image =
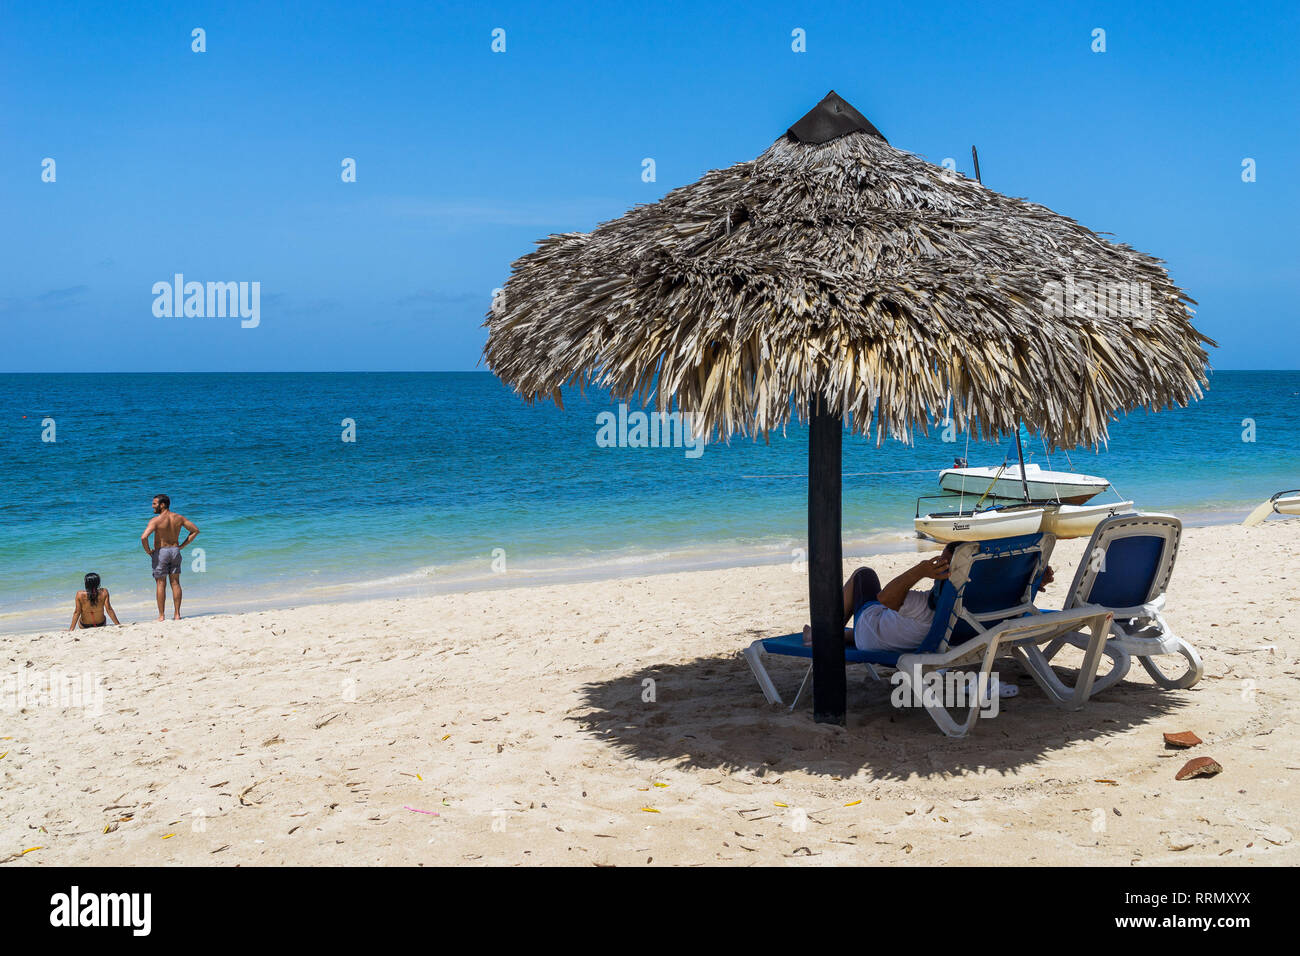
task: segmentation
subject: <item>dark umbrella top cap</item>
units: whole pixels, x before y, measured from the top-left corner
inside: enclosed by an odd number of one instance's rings
[[[832,91],[786,132],[795,141],[808,144],[821,144],[853,132],[864,132],[887,142],[879,130],[850,104]]]

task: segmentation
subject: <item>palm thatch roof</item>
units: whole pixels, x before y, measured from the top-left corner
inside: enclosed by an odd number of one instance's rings
[[[1019,420],[1061,446],[1104,442],[1113,412],[1183,405],[1201,396],[1210,341],[1191,325],[1190,298],[1170,280],[1160,260],[1107,239],[1040,205],[1000,194],[892,146],[853,108],[833,94],[754,160],[714,171],[589,232],[552,235],[518,261],[487,319],[486,364],[527,399],[560,398],[561,386],[595,384],[616,396],[694,413],[696,427],[713,434],[764,434],[808,413],[818,396],[855,431],[907,439],[943,414],[951,393],[953,421],[990,439],[1013,432]],[[1079,303],[1060,299],[1071,288]]]

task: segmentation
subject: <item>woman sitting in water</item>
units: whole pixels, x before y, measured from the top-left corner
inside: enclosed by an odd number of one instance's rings
[[[101,627],[106,624],[106,614],[115,625],[121,625],[112,607],[108,590],[100,587],[100,576],[93,572],[85,575],[84,581],[85,589],[76,593],[74,615],[69,630],[74,630],[78,628]]]

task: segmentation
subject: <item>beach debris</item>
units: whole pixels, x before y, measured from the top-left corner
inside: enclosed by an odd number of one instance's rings
[[[262,746],[265,747],[284,743],[284,739],[278,734],[267,740],[263,741]]]
[[[314,724],[314,729],[320,729],[336,718],[340,714],[334,713],[327,716],[320,721]]]
[[[642,812],[653,813],[659,814],[661,811],[655,808],[649,807],[641,807]]]
[[[1116,780],[1104,778],[1098,778],[1093,781],[1097,783],[1109,785],[1113,785],[1117,786],[1118,784]]]
[[[229,848],[230,845],[227,844],[210,851],[213,855],[214,854],[221,852]]]
[[[257,801],[253,801],[245,799],[247,794],[258,785],[262,781],[256,781],[239,792],[238,797],[240,804],[244,806],[252,806],[257,805]]]
[[[1189,760],[1178,772],[1175,779],[1180,781],[1199,776],[1212,776],[1222,772],[1222,766],[1211,757],[1203,756]]]
[[[1201,739],[1194,733],[1190,731],[1175,733],[1164,733],[1163,736],[1166,746],[1170,748],[1183,749],[1193,747],[1202,743]]]
[[[106,824],[102,832],[105,834],[112,832],[118,829],[119,825],[117,822],[111,822]]]
[[[860,805],[862,801],[860,799],[843,804],[844,807],[850,807]]]
[[[46,848],[42,846],[36,846],[23,850],[18,856],[24,856],[29,853]]]
[[[7,755],[9,751],[4,751],[6,752],[0,753],[0,759],[2,759]]]
[[[169,839],[175,836],[175,833],[168,833],[161,838],[164,840]]]
[[[1257,828],[1257,832],[1268,842],[1274,845],[1281,846],[1289,843],[1293,839],[1291,833],[1280,826],[1267,825],[1261,828]]]
[[[440,814],[436,812],[414,808],[408,806],[404,806],[404,809],[413,812],[435,816],[440,816]]]
[[[669,784],[664,782],[654,782],[653,786],[660,788],[665,788],[669,787]]]

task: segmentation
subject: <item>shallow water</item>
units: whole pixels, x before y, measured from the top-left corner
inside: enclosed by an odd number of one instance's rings
[[[598,447],[597,414],[616,409],[602,394],[566,396],[564,412],[547,403],[528,407],[488,373],[161,374],[0,375],[4,493],[0,497],[0,630],[65,624],[83,573],[97,570],[119,606],[147,608],[153,598],[148,559],[139,546],[152,495],[161,492],[202,528],[203,572],[186,563],[187,609],[194,613],[335,596],[452,589],[669,569],[792,560],[805,535],[806,430],[796,427],[765,442],[746,439],[710,445],[695,459],[686,448]],[[1186,409],[1131,416],[1113,424],[1109,450],[1051,456],[1051,466],[1105,476],[1144,510],[1173,512],[1197,524],[1233,520],[1278,490],[1300,486],[1300,372],[1220,372],[1203,400]],[[974,464],[998,464],[1013,448],[946,442],[935,433],[910,447],[845,436],[844,523],[847,550],[915,547],[910,525],[917,495],[938,493],[937,472],[963,454]],[[344,419],[355,420],[355,442],[342,441]],[[1254,420],[1255,441],[1243,441],[1244,419]],[[55,442],[41,441],[52,418]],[[1049,464],[1040,445],[1031,460]]]

